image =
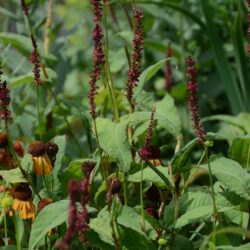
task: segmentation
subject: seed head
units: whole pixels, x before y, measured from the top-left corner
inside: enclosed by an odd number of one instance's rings
[[[188,84],[187,82],[188,96],[188,100],[189,108],[192,118],[193,124],[193,128],[195,132],[200,144],[204,144],[205,143],[205,139],[206,133],[203,127],[201,126],[200,121],[199,113],[198,100],[197,96],[198,88],[196,77],[197,73],[195,66],[195,62],[192,57],[188,57],[187,60],[187,66],[188,64],[187,72]]]

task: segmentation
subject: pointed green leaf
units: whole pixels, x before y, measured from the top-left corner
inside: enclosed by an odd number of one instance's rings
[[[124,173],[129,171],[132,158],[130,149],[130,145],[128,144],[127,133],[127,121],[120,121],[119,123],[115,123],[107,119],[99,118],[97,118],[96,121],[97,130],[99,142],[102,149],[109,155],[115,157],[117,161],[121,171]]]
[[[250,176],[245,169],[242,168],[240,164],[233,160],[222,157],[220,157],[210,162],[212,173],[221,183],[227,189],[235,193],[244,199],[249,200],[250,198]],[[206,168],[208,168],[206,164],[201,166],[201,167]]]
[[[249,164],[250,152],[250,135],[246,135],[248,136],[245,136],[234,139],[231,147],[229,153],[230,158],[240,163],[244,168],[248,167],[247,164],[248,162]]]

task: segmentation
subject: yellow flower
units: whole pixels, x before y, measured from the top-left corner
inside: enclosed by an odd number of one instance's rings
[[[12,206],[13,210],[17,212],[18,211],[20,211],[20,215],[22,219],[30,219],[34,220],[35,216],[35,207],[32,201],[33,200],[23,201],[16,199],[14,199]]]
[[[42,176],[51,174],[52,170],[52,165],[50,160],[47,154],[46,155],[45,145],[43,142],[39,141],[33,141],[29,146],[29,152],[32,156],[33,162],[33,170],[37,176]]]
[[[32,201],[32,192],[27,183],[20,183],[12,189],[12,194],[14,198],[14,200],[12,204],[12,209],[17,213],[19,212],[22,219],[30,219],[34,220],[35,216],[35,207]],[[9,214],[12,215],[12,213]]]

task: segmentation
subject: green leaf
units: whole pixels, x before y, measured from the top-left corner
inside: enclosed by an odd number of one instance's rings
[[[159,175],[150,168],[148,167],[143,170],[143,181],[148,181],[153,183],[159,187],[162,188],[166,188],[166,184]],[[168,179],[171,184],[172,188],[174,186],[168,173],[168,169],[166,167],[158,166],[157,169],[158,170]],[[139,171],[134,174],[133,174],[128,177],[128,181],[133,182],[140,182],[141,180],[141,171]]]
[[[150,239],[154,240],[157,238],[157,234],[152,226],[149,222],[145,221],[145,223],[146,233],[142,231],[141,226],[142,219],[140,215],[136,212],[136,210],[132,208],[127,206],[123,206],[121,214],[118,218],[118,224],[123,226],[124,227],[132,229],[132,230],[137,232],[141,235],[145,236],[147,238],[148,235]]]
[[[16,77],[11,79],[9,84],[10,84],[11,87],[14,88],[21,85],[28,83],[30,83],[34,82],[34,77],[31,73],[29,74],[28,74],[21,76]]]
[[[174,156],[171,161],[172,169],[173,173],[179,172],[183,172],[188,171],[191,167],[192,166],[188,165],[187,164],[190,158],[190,156],[195,146],[197,145],[198,139],[194,139],[191,141],[179,150]]]
[[[0,32],[0,42],[1,40],[3,44],[7,45],[9,44],[18,50],[23,54],[26,56],[30,55],[32,51],[32,47],[30,38],[22,35],[11,33]]]
[[[217,27],[213,19],[215,11],[211,6],[210,1],[201,1],[201,5],[204,13],[207,25],[207,31],[214,53],[214,57],[216,66],[226,92],[232,112],[235,114],[247,110],[242,101],[242,97],[239,90],[238,85],[236,81],[232,71],[229,63],[227,60],[223,47],[222,41],[221,41]]]
[[[54,164],[53,170],[54,186],[54,191],[56,192],[61,191],[61,184],[58,177],[58,174],[62,166],[62,162],[65,155],[66,143],[66,136],[64,135],[60,136],[56,136],[52,141],[56,144],[58,145],[58,151],[56,155],[56,160]]]
[[[242,168],[240,164],[233,160],[222,157],[220,157],[210,162],[212,173],[225,187],[227,189],[235,193],[244,199],[249,200],[250,198],[250,175]],[[207,165],[203,165],[200,167],[207,168],[208,168]]]
[[[31,250],[35,249],[40,240],[44,238],[47,233],[52,229],[67,221],[68,215],[69,200],[62,200],[57,202],[56,202],[49,205],[44,208],[37,216],[33,224],[32,225],[29,242],[29,250]]]
[[[206,27],[204,23],[198,16],[194,14],[186,8],[183,7],[179,4],[172,1],[161,1],[157,2],[153,2],[153,4],[157,5],[161,8],[164,6],[171,8],[178,11],[182,14],[183,14],[187,17],[195,22],[199,25],[200,25],[202,29],[206,29]],[[152,1],[143,1],[139,0],[138,3],[147,5],[152,4]]]
[[[192,243],[189,239],[182,235],[178,235],[180,234],[176,235],[173,248],[171,249],[176,250],[194,250],[193,244]]]
[[[97,217],[91,220],[89,224],[89,227],[97,233],[102,241],[103,241],[110,244],[110,245],[114,245],[113,239],[112,236],[112,230],[110,224],[110,215],[106,208],[102,209],[104,210],[101,210]]]
[[[250,134],[250,114],[248,113],[240,113],[240,114],[236,116],[224,115],[216,115],[207,117],[203,119],[202,118],[202,122],[212,121],[217,120],[225,122],[229,124],[237,126],[243,130],[246,133]]]
[[[0,13],[5,16],[10,18],[16,21],[19,21],[18,17],[13,13],[7,9],[4,8],[0,6]]]
[[[115,250],[115,246],[112,246],[112,245],[105,242],[101,240],[98,234],[93,230],[88,230],[86,234],[86,236],[90,244],[88,244],[92,247],[93,247],[104,250]]]
[[[180,123],[178,111],[176,111],[176,107],[173,104],[172,98],[168,96],[169,97],[165,97],[162,101],[156,102],[156,109],[155,118],[158,122],[159,126],[164,128],[170,133],[174,136],[175,136],[179,135],[180,131]],[[147,112],[143,111],[144,112],[135,112],[131,114],[122,116],[121,121],[127,122],[128,125],[133,126],[137,126],[141,124],[141,123],[145,123],[141,127],[137,128],[141,131],[136,131],[134,132],[138,135],[143,132],[142,129],[145,128],[145,132],[146,131],[151,114],[151,112]],[[165,110],[164,109],[164,105],[166,105]],[[175,110],[177,113],[173,114]],[[170,111],[171,107],[173,109]],[[168,115],[167,111],[169,111]]]
[[[238,7],[237,14],[235,18],[234,24],[232,27],[232,36],[235,53],[236,62],[235,64],[237,71],[240,84],[241,95],[242,95],[245,107],[248,107],[248,111],[249,111],[250,103],[250,89],[248,73],[248,66],[247,68],[248,63],[245,46],[244,41],[244,35],[242,27],[243,19],[241,4],[239,1]]]
[[[219,246],[215,249],[220,250],[249,250],[250,248],[250,243],[245,244],[240,246]]]
[[[179,217],[175,225],[175,229],[180,228],[188,224],[203,220],[207,220],[207,219],[211,218],[212,214],[212,205],[208,205],[206,206],[198,207],[188,211],[183,215]]]
[[[33,163],[32,156],[29,154],[25,154],[21,162],[21,166],[24,171],[28,174],[32,172]]]
[[[129,171],[132,158],[130,149],[130,145],[128,144],[127,133],[127,121],[120,121],[119,123],[115,123],[107,119],[99,118],[97,118],[96,121],[97,131],[100,145],[103,150],[109,155],[115,157],[118,163],[120,170],[124,173]]]
[[[5,181],[12,184],[17,183],[23,182],[27,182],[28,181],[24,178],[22,173],[20,169],[18,168],[14,168],[16,169],[8,170],[2,170],[1,169],[0,174]]]
[[[247,164],[249,160],[250,154],[250,135],[248,135],[234,139],[231,147],[229,152],[229,156],[231,159],[236,161],[240,163],[244,168],[248,167]]]
[[[212,203],[211,196],[207,190],[199,190],[195,191],[190,191],[184,194],[178,199],[179,207],[179,218],[174,226],[174,204],[172,200],[166,207],[164,213],[164,221],[167,227],[171,227],[180,228],[188,224],[201,221],[202,220],[210,220],[213,212],[213,208]],[[219,212],[227,211],[234,208],[232,204],[224,197],[216,192],[215,200],[216,198],[216,203],[218,211]]]
[[[135,100],[140,96],[143,89],[144,84],[152,78],[165,64],[168,59],[163,59],[155,64],[150,66],[145,70],[142,73],[139,79],[139,81],[137,87],[134,89],[134,93],[133,97]]]
[[[179,112],[174,103],[174,101],[172,97],[168,94],[166,94],[164,98],[162,100],[155,103],[156,108],[156,112],[155,117],[158,121],[159,125],[160,126],[167,129],[169,132],[175,136],[178,136],[181,132],[181,122]]]
[[[62,193],[65,194],[67,193],[68,187],[68,182],[71,180],[82,180],[83,175],[82,168],[83,167],[81,167],[84,160],[82,159],[78,159],[80,160],[74,160],[70,162],[68,167],[65,169],[63,171],[59,176],[59,177],[61,183]]]

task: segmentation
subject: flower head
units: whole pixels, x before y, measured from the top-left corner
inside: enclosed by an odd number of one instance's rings
[[[77,181],[71,181],[69,185],[70,201],[68,216],[68,227],[65,235],[63,241],[58,242],[56,246],[57,248],[65,250],[69,249],[69,247],[73,238],[78,231],[78,226],[77,226],[79,219],[77,208],[76,204],[78,195],[80,188],[80,183]]]
[[[96,117],[96,113],[95,96],[96,96],[98,87],[97,86],[97,81],[99,80],[101,73],[102,65],[104,64],[105,60],[105,56],[103,48],[103,33],[101,25],[102,14],[103,16],[101,1],[99,0],[92,0],[90,1],[91,3],[93,8],[95,27],[93,30],[93,38],[94,44],[93,57],[94,63],[92,72],[90,77],[89,84],[90,88],[88,96],[89,100],[90,109],[90,113],[93,119],[97,118]]]
[[[3,120],[5,122],[6,126],[11,119],[12,119],[11,115],[11,111],[9,109],[9,105],[11,100],[9,94],[9,88],[7,86],[7,82],[5,81],[1,82],[0,83],[0,120]]]
[[[48,142],[47,144],[46,142],[45,149],[45,150],[47,154],[51,161],[51,162],[53,166],[56,159],[56,155],[58,152],[58,145],[52,142]]]
[[[188,93],[188,99],[189,109],[192,116],[193,126],[193,130],[194,128],[197,137],[198,137],[200,144],[204,144],[205,143],[205,139],[206,133],[203,127],[201,126],[200,121],[199,113],[198,100],[197,96],[198,88],[196,77],[197,72],[195,66],[195,62],[192,57],[188,57],[187,60],[188,67],[187,70],[187,75],[188,81],[187,85]]]
[[[0,133],[0,166],[5,166],[9,169],[12,169],[16,167],[15,164],[14,160],[12,156],[9,152],[8,147],[8,137],[6,133]]]
[[[128,80],[126,90],[126,96],[131,106],[132,110],[134,109],[134,104],[132,103],[133,91],[135,86],[137,85],[141,71],[142,53],[144,41],[143,40],[143,31],[141,23],[143,16],[143,14],[141,10],[137,7],[135,7],[134,10],[134,17],[135,21],[134,30],[134,36],[132,44],[133,44],[133,50],[132,54],[131,63],[128,73]]]
[[[32,35],[31,34],[31,38],[33,49],[32,53],[30,57],[31,64],[32,62],[34,66],[33,69],[34,80],[37,87],[38,86],[42,84],[42,82],[40,76],[40,55],[37,48],[37,43],[35,37]]]
[[[50,160],[45,150],[45,144],[41,141],[33,141],[29,146],[28,150],[29,152],[32,156],[33,162],[33,170],[36,174],[38,176],[42,176],[51,174],[52,170],[52,165]]]
[[[147,131],[146,139],[145,139],[143,147],[140,149],[139,150],[139,154],[142,159],[146,161],[150,160],[151,159],[156,159],[160,157],[160,151],[159,147],[151,144],[151,141],[153,137],[154,116],[155,112],[155,107],[152,108],[152,110],[149,125]]]
[[[16,142],[14,144],[14,149],[16,153],[17,153],[19,157],[23,157],[24,155],[24,151],[21,143],[23,142],[20,140],[16,140]]]
[[[20,215],[22,219],[30,219],[34,220],[35,216],[35,207],[32,201],[32,192],[27,183],[21,183],[12,188],[12,195],[14,198],[14,200],[12,204],[12,207],[15,212],[20,212]]]
[[[146,147],[144,147],[139,150],[139,154],[142,159],[147,161],[148,160],[154,160],[160,158],[161,152],[160,154],[160,150],[158,146],[154,145],[151,144]]]

